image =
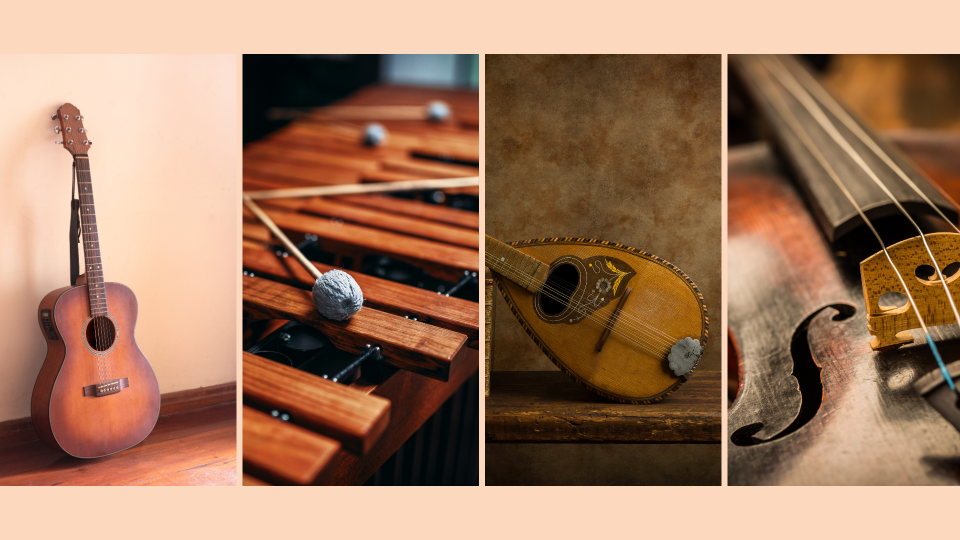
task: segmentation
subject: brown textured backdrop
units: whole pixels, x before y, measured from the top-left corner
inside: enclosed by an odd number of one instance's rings
[[[506,241],[555,236],[588,237],[617,242],[653,253],[677,265],[698,285],[705,299],[710,319],[710,336],[699,370],[720,370],[721,230],[721,72],[719,55],[687,56],[533,56],[486,55],[486,225],[487,234]],[[526,334],[501,297],[497,294],[495,371],[557,370]]]

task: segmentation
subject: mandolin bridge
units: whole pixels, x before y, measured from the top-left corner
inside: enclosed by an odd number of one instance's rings
[[[84,386],[83,389],[83,395],[85,396],[100,397],[112,394],[118,393],[123,389],[129,386],[128,378],[123,378],[94,385]]]

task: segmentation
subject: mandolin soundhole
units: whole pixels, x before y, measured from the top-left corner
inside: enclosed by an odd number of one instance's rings
[[[86,340],[89,347],[98,352],[102,352],[108,350],[114,343],[116,334],[113,322],[108,316],[97,316],[90,320],[87,325],[85,331]]]
[[[561,313],[568,307],[571,296],[579,284],[580,278],[577,268],[572,264],[560,264],[551,271],[539,296],[541,309],[547,316],[553,316]]]

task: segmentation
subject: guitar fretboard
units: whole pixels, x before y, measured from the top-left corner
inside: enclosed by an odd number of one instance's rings
[[[100,251],[91,176],[88,157],[84,155],[75,156],[80,204],[81,232],[84,254],[84,268],[89,296],[91,316],[99,316],[106,315],[108,311],[104,285],[102,263]]]
[[[486,235],[485,264],[492,271],[516,283],[531,292],[537,292],[545,281],[548,265],[533,257],[525,254],[511,246]]]

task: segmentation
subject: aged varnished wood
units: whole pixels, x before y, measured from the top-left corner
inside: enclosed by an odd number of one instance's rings
[[[859,280],[858,253],[834,250],[784,169],[767,146],[761,144],[730,150],[728,212],[729,327],[737,347],[741,389],[728,414],[729,484],[838,484],[843,485],[960,484],[960,434],[912,388],[913,381],[937,367],[921,335],[915,335],[916,343],[899,349],[873,350],[864,312],[863,291]],[[932,330],[945,359],[960,356],[957,328],[941,327]],[[953,178],[960,178],[960,161],[953,160]],[[873,254],[865,241],[866,257]]]
[[[129,379],[131,386],[118,393],[103,397],[83,396],[83,386],[98,383],[97,358],[86,345],[83,333],[83,325],[90,315],[86,286],[60,289],[49,294],[41,303],[40,310],[52,309],[58,339],[53,340],[44,332],[48,352],[35,386],[31,404],[34,426],[42,441],[76,457],[92,458],[114,453],[136,445],[150,433],[159,415],[160,399],[159,387],[152,368],[137,345],[135,338],[135,326],[137,318],[137,303],[132,291],[121,284],[105,283],[105,293],[110,302],[110,314],[116,322],[118,330],[116,346],[108,356],[112,373]]]
[[[256,277],[243,276],[243,307],[250,315],[260,318],[295,320],[313,325],[329,337],[337,348],[360,354],[368,344],[379,345],[388,364],[433,378],[447,381],[454,365],[461,361],[465,352],[467,337],[461,334],[365,307],[348,321],[332,321],[319,315],[312,300],[311,292]]]
[[[720,392],[720,371],[697,371],[683,389],[652,406],[614,403],[597,396],[576,385],[558,372],[493,372],[491,395],[485,401],[485,442],[575,442],[662,443],[667,442],[690,443],[719,443],[721,438],[721,409],[717,398]]]
[[[870,219],[899,215],[899,211],[860,166],[848,158],[846,152],[836,144],[795,96],[781,85],[773,70],[784,70],[801,84],[825,107],[828,95],[798,60],[788,55],[772,56],[733,55],[730,66],[750,95],[756,108],[780,150],[785,163],[798,181],[798,185],[825,235],[833,242],[839,241],[862,223],[855,209],[779,113],[774,103],[783,102],[811,137]],[[934,214],[933,209],[898,177],[896,173],[834,116],[826,112],[840,133],[908,211],[918,214]],[[921,189],[954,223],[958,217],[954,202],[927,181],[901,152],[875,136],[870,129],[850,114],[853,120]]]
[[[681,386],[685,379],[674,374],[667,364],[667,354],[676,340],[691,337],[705,346],[708,335],[708,318],[703,298],[692,281],[675,266],[653,255],[623,245],[580,238],[551,238],[510,243],[515,250],[506,250],[493,239],[488,239],[487,263],[495,273],[498,287],[522,326],[551,360],[562,370],[587,388],[607,398],[633,403],[650,403],[660,400]],[[546,315],[539,307],[543,279],[558,261],[575,263],[581,270],[581,279],[573,296],[577,305],[589,305],[585,311],[569,307],[558,315]],[[627,287],[634,291],[624,304],[616,325],[599,353],[596,346]],[[652,328],[672,338],[649,338]],[[604,285],[598,278],[602,273],[609,278]]]
[[[281,421],[263,412],[244,405],[243,410],[244,470],[277,484],[308,485],[315,482],[322,482],[332,473],[338,462],[338,453],[341,443],[294,424]]]
[[[244,399],[263,407],[282,410],[289,413],[293,423],[337,440],[346,448],[361,454],[368,452],[377,441],[387,427],[389,420],[390,402],[384,399],[359,393],[345,386],[306,372],[245,352],[243,356],[244,390]]]

